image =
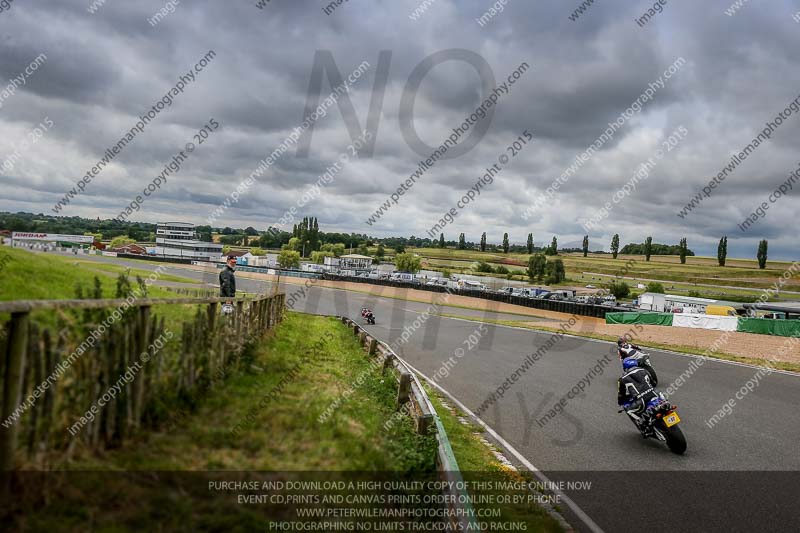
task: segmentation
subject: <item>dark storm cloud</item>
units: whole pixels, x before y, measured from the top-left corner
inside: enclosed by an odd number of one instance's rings
[[[2,158],[15,151],[26,134],[47,115],[56,124],[36,145],[22,151],[12,170],[0,172],[0,209],[50,212],[52,206],[208,49],[217,52],[214,61],[63,212],[68,215],[115,216],[211,116],[223,125],[137,216],[152,221],[168,216],[199,223],[302,122],[316,50],[329,50],[344,78],[365,60],[371,66],[349,93],[359,127],[366,126],[381,50],[392,51],[373,157],[350,160],[302,213],[317,215],[326,229],[383,235],[422,235],[526,128],[536,137],[457,220],[446,237],[463,232],[473,241],[485,230],[497,241],[505,230],[519,243],[532,231],[540,243],[557,234],[561,243],[578,243],[585,232],[580,224],[619,189],[674,129],[683,125],[690,134],[590,237],[595,248],[620,232],[623,242],[639,242],[651,234],[657,242],[674,242],[686,235],[696,252],[712,254],[719,236],[727,233],[733,253],[752,257],[758,238],[770,238],[770,256],[796,258],[800,237],[786,221],[796,213],[797,196],[785,196],[755,228],[744,235],[735,227],[796,165],[800,116],[791,118],[686,219],[675,214],[800,91],[800,76],[795,53],[800,27],[790,19],[795,10],[789,1],[770,2],[770,9],[748,3],[733,17],[723,14],[731,2],[672,3],[643,29],[633,22],[644,6],[624,3],[597,3],[576,21],[570,21],[571,3],[508,1],[504,10],[481,28],[475,21],[492,2],[439,0],[416,21],[408,17],[419,1],[348,2],[327,17],[317,1],[272,2],[260,10],[252,2],[182,2],[154,28],[147,22],[166,1],[107,2],[91,15],[88,0],[18,3],[1,19],[0,84],[18,75],[41,52],[48,61],[4,103],[0,116]],[[488,61],[498,85],[523,61],[531,67],[499,102],[486,135],[474,149],[457,159],[439,161],[381,220],[369,227],[364,220],[416,169],[421,156],[407,144],[400,130],[400,100],[412,70],[434,52],[458,48],[472,50]],[[298,159],[294,147],[284,153],[216,223],[221,226],[254,226],[262,230],[282,216],[346,149],[352,139],[336,104],[314,125],[308,157]],[[414,101],[414,128],[426,143],[437,146],[481,103],[481,79],[470,65],[450,60],[434,68],[423,80]],[[524,210],[679,56],[687,63],[559,189],[555,197],[525,221]],[[332,90],[326,74],[321,89],[322,100]]]

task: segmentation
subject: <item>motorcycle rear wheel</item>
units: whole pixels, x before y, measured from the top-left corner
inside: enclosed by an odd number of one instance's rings
[[[666,438],[666,442],[669,448],[673,453],[681,455],[687,450],[687,443],[684,435],[678,426],[666,427],[662,424],[662,428],[659,429]]]

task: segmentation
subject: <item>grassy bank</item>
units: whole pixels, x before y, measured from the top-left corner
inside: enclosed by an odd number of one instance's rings
[[[163,429],[142,436],[122,449],[99,455],[76,449],[70,459],[52,466],[76,473],[68,489],[50,488],[51,504],[16,520],[15,527],[33,530],[81,530],[89,520],[95,530],[126,530],[130,529],[247,531],[264,528],[268,516],[261,507],[237,505],[236,498],[210,498],[207,490],[194,486],[207,484],[207,479],[245,479],[248,473],[271,471],[302,474],[326,472],[345,477],[358,473],[381,477],[394,470],[390,478],[431,479],[435,474],[436,437],[416,435],[411,419],[405,416],[387,425],[394,414],[397,383],[391,373],[383,374],[371,362],[349,329],[335,319],[290,313],[272,336],[249,354],[249,364],[202,398],[195,398],[196,408],[176,411]],[[465,426],[434,397],[436,406],[462,468],[515,480],[520,476],[507,472],[469,426]],[[493,505],[503,515],[494,522],[526,522],[528,531],[560,531],[557,522],[533,504]]]
[[[303,471],[326,470],[410,470],[432,468],[432,441],[415,435],[409,425],[397,425],[395,432],[383,432],[382,425],[394,411],[396,384],[393,378],[374,370],[352,334],[336,320],[289,313],[273,336],[253,353],[251,366],[202,400],[196,412],[186,413],[163,431],[152,434],[138,446],[103,457],[84,456],[65,465],[73,469],[170,470],[292,470]],[[339,400],[360,376],[363,381],[323,424],[317,420],[330,405]],[[260,408],[260,400],[273,391],[268,401]]]
[[[97,277],[103,298],[113,298],[115,294],[116,276],[103,274],[103,272],[118,274],[127,270],[122,266],[82,260],[50,253],[40,253],[4,246],[0,248],[0,256],[8,256],[4,267],[0,273],[0,301],[31,299],[66,299],[75,298],[77,285],[88,289],[94,287]],[[150,296],[165,297],[174,297],[174,293],[152,284],[149,289]],[[189,279],[161,273],[159,280],[170,281],[193,282]],[[138,274],[144,279],[153,272],[143,270],[135,270],[130,273],[132,282]]]
[[[0,301],[52,299],[56,300],[77,298],[77,292],[79,287],[83,298],[117,298],[117,286],[119,275],[128,271],[128,280],[133,290],[138,288],[137,275],[145,281],[154,272],[136,269],[130,271],[122,266],[77,259],[50,253],[41,253],[3,246],[0,250],[0,256],[5,258],[0,276]],[[153,311],[171,324],[191,318],[196,310],[196,305],[170,306],[154,306]],[[58,324],[57,316],[65,317],[63,313],[57,314],[52,311],[37,311],[32,313],[32,319],[42,326],[53,327]],[[174,298],[177,294],[153,283],[147,287],[147,298]],[[156,281],[193,281],[189,279],[161,273]],[[0,313],[0,323],[5,321],[11,316],[7,313]]]

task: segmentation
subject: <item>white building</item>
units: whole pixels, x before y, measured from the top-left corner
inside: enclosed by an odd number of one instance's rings
[[[358,270],[372,270],[372,257],[356,254],[347,254],[341,256],[339,259],[339,268],[359,271]]]
[[[174,257],[200,260],[215,261],[222,255],[222,245],[208,242],[203,242],[199,240],[193,224],[178,222],[157,223],[156,234],[156,241],[155,256]]]
[[[720,303],[719,300],[685,296],[673,295],[647,292],[640,295],[638,299],[640,309],[661,312],[673,312],[674,309],[680,309],[685,313],[704,313],[707,306]]]
[[[273,268],[277,266],[277,262],[278,254],[268,253],[262,256],[254,256],[248,259],[247,264],[249,266],[262,267]]]

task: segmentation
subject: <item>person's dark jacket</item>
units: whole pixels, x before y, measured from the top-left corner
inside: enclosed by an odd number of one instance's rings
[[[650,379],[649,373],[644,368],[634,367],[623,374],[618,383],[618,404],[621,405],[628,402],[639,402],[643,406],[649,400],[657,396],[657,394]]]
[[[655,370],[650,361],[649,356],[645,355],[637,345],[630,345],[630,349],[626,349],[620,348],[619,352],[621,359],[632,358],[636,360],[638,368],[642,368],[648,372],[651,382],[654,387],[658,385],[658,379]]]
[[[235,297],[236,293],[236,285],[234,271],[229,265],[225,265],[225,266],[219,275],[220,295],[222,297]]]

